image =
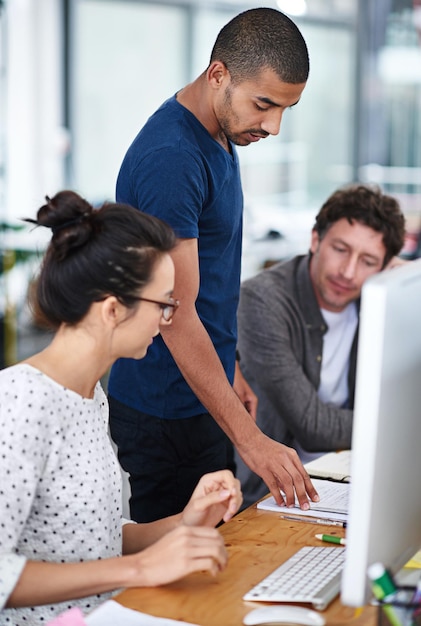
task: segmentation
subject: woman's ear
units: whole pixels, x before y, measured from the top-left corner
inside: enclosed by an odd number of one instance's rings
[[[101,302],[101,315],[103,320],[105,324],[110,325],[113,329],[120,324],[122,320],[126,317],[126,308],[118,300],[115,296],[109,296]]]

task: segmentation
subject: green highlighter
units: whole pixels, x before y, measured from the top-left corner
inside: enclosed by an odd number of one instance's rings
[[[392,597],[397,591],[395,583],[383,564],[379,563],[373,563],[368,569],[367,573],[371,583],[373,594],[377,599],[383,601],[389,597],[392,599]],[[384,603],[383,609],[389,621],[392,626],[402,626],[402,623],[397,614],[395,609],[390,605]]]

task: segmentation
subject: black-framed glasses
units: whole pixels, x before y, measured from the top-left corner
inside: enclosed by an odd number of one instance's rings
[[[143,297],[137,297],[136,299],[140,301],[144,301],[156,304],[160,306],[162,314],[162,318],[167,322],[171,320],[175,312],[179,306],[179,300],[173,299],[175,298],[170,297],[168,301],[166,302],[159,301]]]

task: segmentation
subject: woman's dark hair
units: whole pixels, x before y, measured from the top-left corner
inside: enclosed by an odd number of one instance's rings
[[[26,220],[52,229],[52,238],[44,257],[39,276],[30,295],[30,299],[36,322],[40,325],[56,329],[63,323],[76,324],[86,315],[92,303],[110,295],[114,296],[127,307],[134,307],[141,291],[150,280],[157,260],[175,247],[176,238],[172,229],[162,221],[125,204],[105,203],[96,210],[85,200],[73,191],[61,191],[52,198],[46,198],[47,202],[38,211],[36,220]]]
[[[238,82],[257,77],[263,69],[272,69],[283,83],[298,84],[307,82],[309,71],[309,62],[308,51],[304,38],[295,23],[280,11],[269,8],[257,8],[245,11],[236,16],[222,28],[217,37],[211,54],[210,63],[217,60],[223,62],[230,73],[232,82]]]
[[[338,190],[331,195],[324,204],[316,217],[316,221],[313,228],[318,234],[321,240],[331,226],[336,222],[344,218],[351,224],[357,222],[369,227],[383,235],[383,241],[386,251],[384,262],[384,267],[395,256],[399,254],[404,244],[405,232],[405,219],[398,202],[394,197],[386,195],[376,186],[356,184]]]

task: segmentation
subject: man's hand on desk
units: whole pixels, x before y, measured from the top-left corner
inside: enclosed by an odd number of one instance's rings
[[[222,470],[204,475],[199,481],[189,501],[181,515],[181,524],[188,526],[204,526],[213,527],[222,520],[226,522],[233,517],[241,505],[242,499],[241,486],[239,480],[234,477],[231,471],[227,470]]]
[[[295,450],[273,440],[263,434],[253,440],[253,445],[245,450],[237,449],[246,464],[263,479],[278,505],[295,506],[295,495],[302,510],[309,510],[309,500],[319,502],[319,497]],[[285,494],[285,501],[281,493],[281,489]]]

